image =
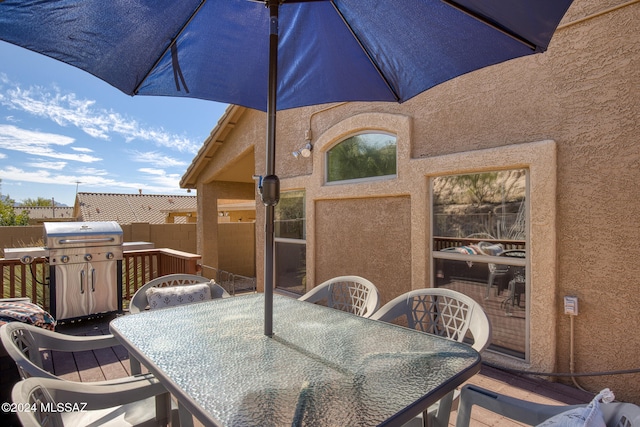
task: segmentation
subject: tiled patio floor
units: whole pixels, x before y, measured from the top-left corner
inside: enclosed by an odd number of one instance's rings
[[[503,394],[536,402],[554,404],[567,404],[586,403],[592,399],[590,394],[566,385],[515,375],[493,368],[483,366],[480,374],[473,377],[469,382]],[[64,358],[55,353],[50,359],[50,368],[58,375],[70,380],[81,381],[95,381],[128,375],[129,370],[128,355],[121,346],[94,352],[74,353],[73,357],[68,355]],[[63,325],[56,328],[59,332],[76,335],[87,335],[108,334],[109,317]],[[4,402],[9,401],[11,388],[18,379],[17,371],[12,361],[6,356],[0,358],[0,400]],[[520,426],[520,424],[475,407],[472,413],[472,426]],[[0,426],[19,426],[15,417],[10,414],[1,413],[0,418]],[[452,412],[450,425],[454,425],[456,412]]]

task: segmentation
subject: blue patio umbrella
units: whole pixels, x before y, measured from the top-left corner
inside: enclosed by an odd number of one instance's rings
[[[474,70],[511,59],[545,51],[556,28],[573,0],[162,0],[0,0],[0,39],[46,55],[87,71],[130,95],[153,95],[192,97],[245,106],[267,112],[266,170],[260,186],[262,200],[266,207],[265,232],[265,335],[272,335],[272,311],[274,238],[273,234],[274,208],[279,198],[279,182],[275,172],[276,110],[340,101],[380,101],[403,102],[445,81]]]

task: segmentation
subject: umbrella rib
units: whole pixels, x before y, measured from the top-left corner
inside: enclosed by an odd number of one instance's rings
[[[133,90],[133,94],[137,95],[139,90],[142,85],[164,57],[167,53],[175,44],[178,38],[179,37],[205,4],[207,0],[202,0],[198,6],[184,23],[175,36],[171,40],[169,44],[144,75],[143,77]]]
[[[539,47],[535,44],[514,32],[482,15],[475,12],[463,6],[456,3],[452,0],[442,0],[443,2],[456,9],[479,21],[523,44],[532,50],[537,51]],[[540,48],[544,51],[546,49]]]
[[[330,2],[335,10],[338,14],[342,20],[369,60],[374,67],[381,78],[389,90],[395,98],[396,102],[400,102],[400,97],[389,81],[383,73],[378,65],[374,60],[372,56],[355,33],[350,25],[333,0],[330,1]]]

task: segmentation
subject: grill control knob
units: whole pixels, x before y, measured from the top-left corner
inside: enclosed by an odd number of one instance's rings
[[[69,261],[69,257],[66,255],[62,255],[60,259],[62,263],[68,263]]]
[[[91,261],[92,259],[92,255],[90,254],[86,254],[84,257],[85,260],[87,261]]]
[[[108,252],[106,255],[106,257],[109,261],[110,260],[114,258],[114,254],[112,252]]]

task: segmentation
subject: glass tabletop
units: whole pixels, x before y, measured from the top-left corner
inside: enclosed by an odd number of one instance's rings
[[[236,426],[295,426],[400,425],[423,411],[432,403],[476,373],[480,367],[480,355],[469,346],[413,330],[369,319],[274,294],[273,338],[263,336],[264,294],[252,294],[124,316],[111,322],[110,328],[128,350],[155,374],[191,413],[207,425]]]

